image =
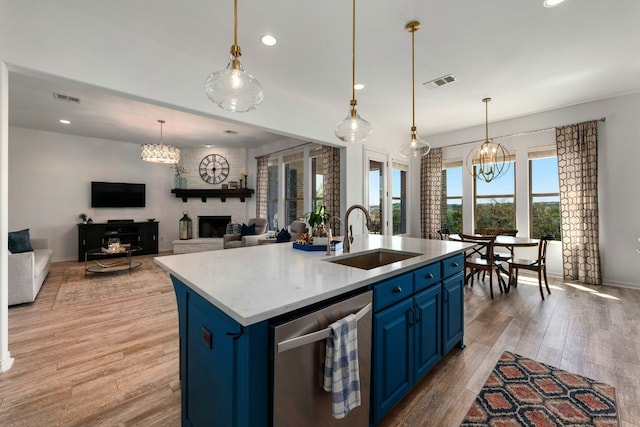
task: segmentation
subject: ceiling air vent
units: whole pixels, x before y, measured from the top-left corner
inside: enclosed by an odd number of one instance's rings
[[[424,87],[428,89],[433,89],[439,87],[456,82],[457,80],[455,76],[451,74],[449,74],[424,83],[423,84]]]
[[[54,98],[55,100],[69,102],[76,103],[80,104],[80,99],[77,97],[70,96],[65,94],[53,93]]]

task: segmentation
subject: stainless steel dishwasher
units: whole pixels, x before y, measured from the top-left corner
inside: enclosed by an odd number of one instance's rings
[[[274,342],[273,367],[273,427],[333,426],[369,427],[372,321],[372,292],[369,291],[279,324],[272,325]],[[325,392],[321,385],[323,370],[326,339],[331,336],[331,329],[326,328],[332,323],[350,314],[356,314],[357,321],[358,350],[361,390],[361,405],[352,410],[345,418],[335,419],[332,415],[332,398],[330,392]]]

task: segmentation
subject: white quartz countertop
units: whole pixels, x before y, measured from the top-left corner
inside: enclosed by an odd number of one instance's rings
[[[357,235],[349,254],[327,255],[325,251],[311,252],[294,249],[291,243],[285,243],[156,257],[156,263],[243,326],[248,326],[354,290],[461,252],[474,245],[467,243],[391,236],[369,235]],[[331,263],[326,260],[346,257],[375,248],[382,248],[422,254],[406,260],[367,270]]]

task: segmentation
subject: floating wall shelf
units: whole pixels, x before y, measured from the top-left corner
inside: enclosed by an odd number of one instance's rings
[[[176,198],[181,198],[183,202],[187,202],[187,198],[200,198],[202,202],[206,202],[208,198],[220,198],[221,202],[226,202],[226,198],[240,198],[240,202],[245,202],[245,198],[250,198],[254,192],[254,189],[243,188],[241,189],[172,189],[171,193],[175,194]]]

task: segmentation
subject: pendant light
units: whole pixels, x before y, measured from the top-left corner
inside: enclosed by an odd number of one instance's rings
[[[406,31],[411,33],[412,39],[412,49],[411,53],[412,63],[412,118],[411,137],[410,141],[404,144],[400,148],[400,153],[405,157],[413,157],[415,158],[427,155],[430,150],[430,145],[421,139],[417,134],[417,129],[415,125],[415,61],[414,57],[415,57],[414,51],[415,33],[420,27],[420,23],[417,21],[410,21],[405,27]]]
[[[234,43],[231,47],[230,54],[230,61],[225,69],[210,74],[205,81],[205,91],[207,95],[218,107],[231,112],[245,112],[253,110],[264,101],[264,93],[261,84],[251,75],[245,72],[239,58],[241,55],[241,50],[237,41],[237,0],[234,0]]]
[[[488,135],[488,103],[492,98],[485,98],[482,100],[485,104],[485,141],[480,145],[468,153],[466,160],[466,165],[469,173],[475,176],[485,182],[488,183],[502,176],[508,171],[510,163],[510,155],[506,148],[500,144],[489,140]]]
[[[175,164],[179,162],[180,158],[180,150],[176,147],[162,144],[162,129],[165,122],[164,120],[157,120],[160,124],[160,144],[143,144],[141,148],[141,159],[145,161],[156,163]]]
[[[351,84],[352,98],[350,102],[350,110],[345,119],[338,123],[335,129],[335,134],[341,141],[353,143],[363,142],[371,135],[372,131],[371,124],[359,116],[357,112],[357,101],[355,95],[355,33],[356,35],[355,25],[356,19],[355,0],[352,0],[352,75]]]

